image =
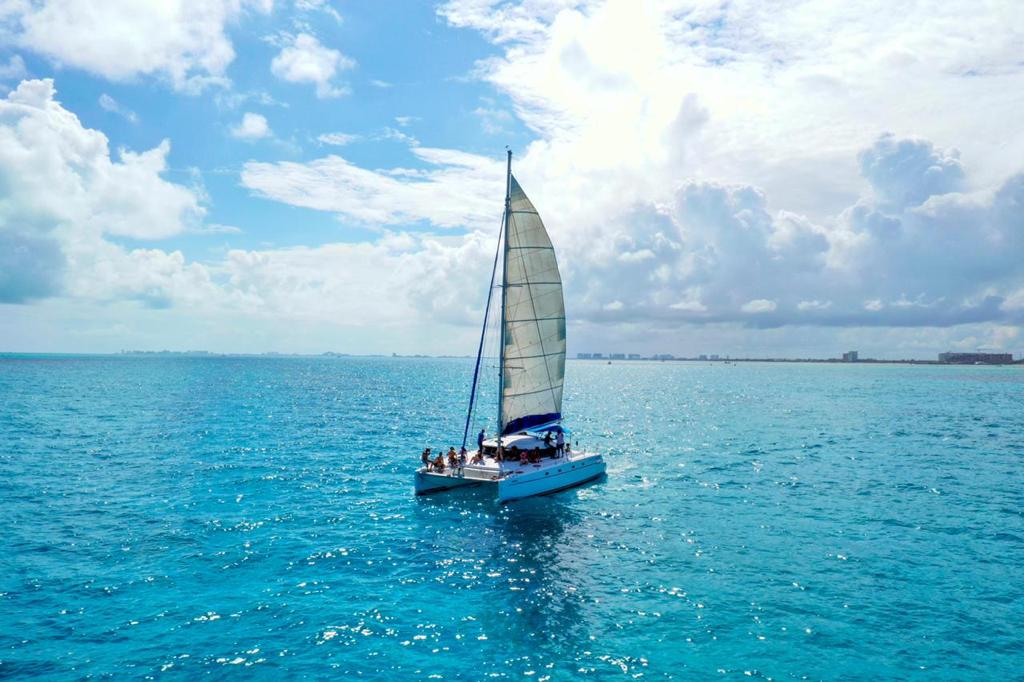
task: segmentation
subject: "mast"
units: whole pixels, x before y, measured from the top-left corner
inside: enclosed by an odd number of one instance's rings
[[[506,190],[502,244],[503,252],[502,280],[501,291],[501,308],[499,366],[498,411],[497,444],[500,449],[503,429],[504,364],[506,333],[507,270],[508,262],[508,225],[510,220],[511,210],[511,163],[512,153],[511,149],[507,149],[507,165]]]

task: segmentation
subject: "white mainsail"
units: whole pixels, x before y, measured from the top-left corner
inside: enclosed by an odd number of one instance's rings
[[[515,179],[510,176],[510,200],[506,226],[506,246],[504,279],[504,344],[502,356],[501,434],[512,433],[560,421],[565,365],[566,339],[565,311],[561,280],[553,247],[538,213]]]

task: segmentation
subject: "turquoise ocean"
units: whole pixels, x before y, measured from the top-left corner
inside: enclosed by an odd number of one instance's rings
[[[416,499],[411,490],[421,448],[459,445],[472,362],[462,358],[0,357],[0,678],[305,679],[423,680],[908,679],[1024,679],[1024,368],[878,365],[568,362],[564,412],[579,446],[605,453],[609,476],[583,488],[499,507],[488,497],[460,491]]]

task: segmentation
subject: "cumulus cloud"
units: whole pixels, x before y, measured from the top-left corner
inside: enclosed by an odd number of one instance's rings
[[[332,83],[338,72],[354,68],[356,62],[343,54],[338,50],[323,46],[316,37],[307,33],[300,33],[290,39],[271,63],[271,71],[277,78],[294,83],[307,83],[315,85],[317,98],[330,98],[348,94],[348,87]]]
[[[236,54],[224,29],[247,9],[263,12],[270,11],[270,0],[170,0],[149,5],[142,10],[134,0],[105,0],[99,3],[76,0],[44,0],[36,2],[16,2],[0,7],[0,22],[16,44],[46,57],[58,64],[78,68],[112,80],[123,81],[146,75],[154,75],[168,80],[175,89],[197,93],[209,84],[226,84],[225,70]]]
[[[862,175],[869,181],[882,203],[895,209],[919,205],[931,196],[945,194],[959,190],[963,184],[964,170],[959,158],[959,151],[954,149],[946,151],[937,149],[927,140],[908,139],[897,140],[893,134],[885,133],[872,146],[859,154]]]
[[[683,324],[729,323],[767,328],[791,325],[838,326],[945,326],[985,322],[1012,323],[1021,319],[1014,297],[1024,279],[1024,265],[1015,254],[1024,253],[1024,238],[1019,227],[1024,216],[1024,176],[1010,177],[996,191],[952,192],[965,178],[955,184],[930,190],[926,200],[891,202],[891,195],[878,196],[886,186],[877,176],[872,182],[873,191],[821,224],[791,210],[770,210],[768,194],[754,186],[692,180],[681,183],[667,202],[635,202],[584,221],[586,207],[561,215],[541,200],[535,200],[555,238],[575,320],[606,324],[645,324],[669,328]],[[425,221],[439,227],[471,226],[483,230],[495,220],[502,191],[499,160],[417,146],[410,150],[429,166],[424,170],[367,170],[335,156],[306,163],[246,164],[242,183],[267,198],[335,213],[362,222],[389,226]],[[950,158],[923,140],[900,140],[885,135],[859,158],[885,150],[890,167],[913,167],[914,163],[900,164],[901,154],[915,160],[925,148],[937,158]],[[890,182],[906,189],[910,172]],[[873,174],[878,166],[868,164],[864,175]]]
[[[131,300],[153,309],[189,308],[198,316],[214,313],[310,320],[333,320],[335,324],[384,328],[422,321],[424,314],[437,322],[462,326],[476,320],[485,293],[479,283],[488,275],[494,234],[471,233],[455,237],[385,233],[373,242],[328,244],[319,247],[253,251],[231,250],[222,258],[204,263],[189,261],[181,252],[154,248],[125,248],[110,237],[157,240],[184,233],[238,233],[236,226],[203,224],[202,192],[163,179],[170,146],[166,141],[150,151],[111,154],[106,136],[85,126],[57,101],[52,80],[25,81],[0,102],[0,176],[4,179],[0,205],[0,303],[24,303],[47,297],[62,296],[93,304]],[[424,148],[420,153],[440,166],[436,177],[422,179],[440,197],[458,188],[450,173],[472,174],[480,161],[474,156]],[[426,188],[410,191],[408,203],[428,202]],[[407,208],[386,207],[376,197],[374,210],[396,215]],[[440,222],[455,222],[442,211],[432,215]],[[500,189],[500,170],[493,184]]]
[[[857,166],[850,161],[885,129],[961,146],[964,160],[984,160],[974,171],[975,181],[987,186],[1016,171],[1024,152],[1024,136],[1006,136],[1007,121],[1016,120],[1018,104],[1008,93],[1024,89],[1024,76],[1014,47],[1023,23],[1007,4],[980,12],[968,3],[947,4],[941,13],[923,5],[917,7],[790,4],[779,6],[749,1],[635,3],[628,0],[546,1],[450,0],[438,12],[452,26],[478,31],[499,48],[499,55],[479,62],[475,73],[511,99],[517,117],[539,136],[536,158],[552,169],[573,168],[575,185],[599,183],[627,202],[635,196],[662,201],[682,177],[690,176],[759,186],[786,208],[820,221],[847,206],[861,192]],[[982,45],[963,36],[987,35]]]
[[[439,9],[448,24],[479,32],[496,46],[497,55],[477,63],[472,76],[489,82],[536,139],[515,154],[514,169],[551,231],[565,278],[571,333],[674,352],[681,337],[717,338],[729,344],[753,327],[763,349],[848,340],[846,327],[883,345],[897,339],[913,350],[950,342],[997,346],[1013,343],[1024,314],[1022,240],[1024,136],[1005,134],[1024,83],[1016,47],[1020,21],[1014,12],[952,5],[939,14],[926,7],[766,6],[752,2],[667,3],[454,0]],[[477,324],[481,298],[466,297],[484,282],[503,196],[502,160],[403,140],[409,161],[388,167],[365,167],[335,154],[303,162],[245,163],[241,183],[260,198],[333,213],[342,221],[395,230],[367,243],[235,253],[220,261],[201,265],[156,252],[134,256],[161,276],[147,288],[151,302],[198,301],[224,310],[315,317],[322,308],[357,325],[402,325],[391,313],[398,310],[408,326],[439,318],[454,326]],[[299,59],[298,37],[286,38],[275,75],[314,86],[322,97],[335,94],[345,58]],[[407,225],[470,233],[456,236],[402,234]],[[364,279],[346,280],[348,268]],[[983,44],[966,38],[986,34]]]
[[[272,132],[266,118],[262,115],[250,112],[245,112],[240,122],[229,131],[234,138],[249,141],[253,141],[271,136]]]
[[[171,145],[166,141],[146,152],[121,151],[112,159],[105,135],[82,126],[78,118],[56,101],[53,80],[24,81],[0,102],[0,177],[4,178],[0,200],[0,252],[4,252],[0,296],[4,301],[19,302],[64,291],[77,292],[72,282],[88,282],[94,295],[101,280],[95,273],[104,270],[122,280],[134,278],[144,264],[130,261],[138,257],[104,240],[107,235],[139,239],[160,239],[179,233],[200,222],[204,212],[197,192],[162,179]],[[116,268],[111,258],[123,259]]]
[[[477,320],[485,291],[478,284],[488,275],[495,234],[471,233],[455,237],[384,232],[376,241],[258,251],[231,250],[211,263],[190,262],[181,252],[154,248],[126,248],[110,239],[117,236],[153,240],[186,232],[237,233],[236,226],[202,224],[201,192],[163,180],[169,143],[141,153],[123,151],[113,159],[105,135],[86,127],[57,101],[52,80],[24,81],[0,103],[0,177],[4,178],[0,215],[0,304],[25,303],[41,298],[62,296],[93,305],[132,301],[155,310],[186,308],[199,320],[204,314],[327,322],[337,327],[384,329],[421,323],[426,315],[436,323],[465,327]],[[469,173],[479,160],[472,156],[426,148],[420,153],[440,166],[438,177],[423,180],[442,195],[456,184],[443,178],[450,172]]]

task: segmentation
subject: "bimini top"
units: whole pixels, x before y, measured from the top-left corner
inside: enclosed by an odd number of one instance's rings
[[[520,450],[531,451],[535,448],[544,450],[550,447],[544,443],[543,438],[530,434],[523,433],[508,435],[502,437],[502,444],[506,451],[514,447]],[[484,440],[483,447],[489,449],[497,447],[497,440],[493,438]]]

